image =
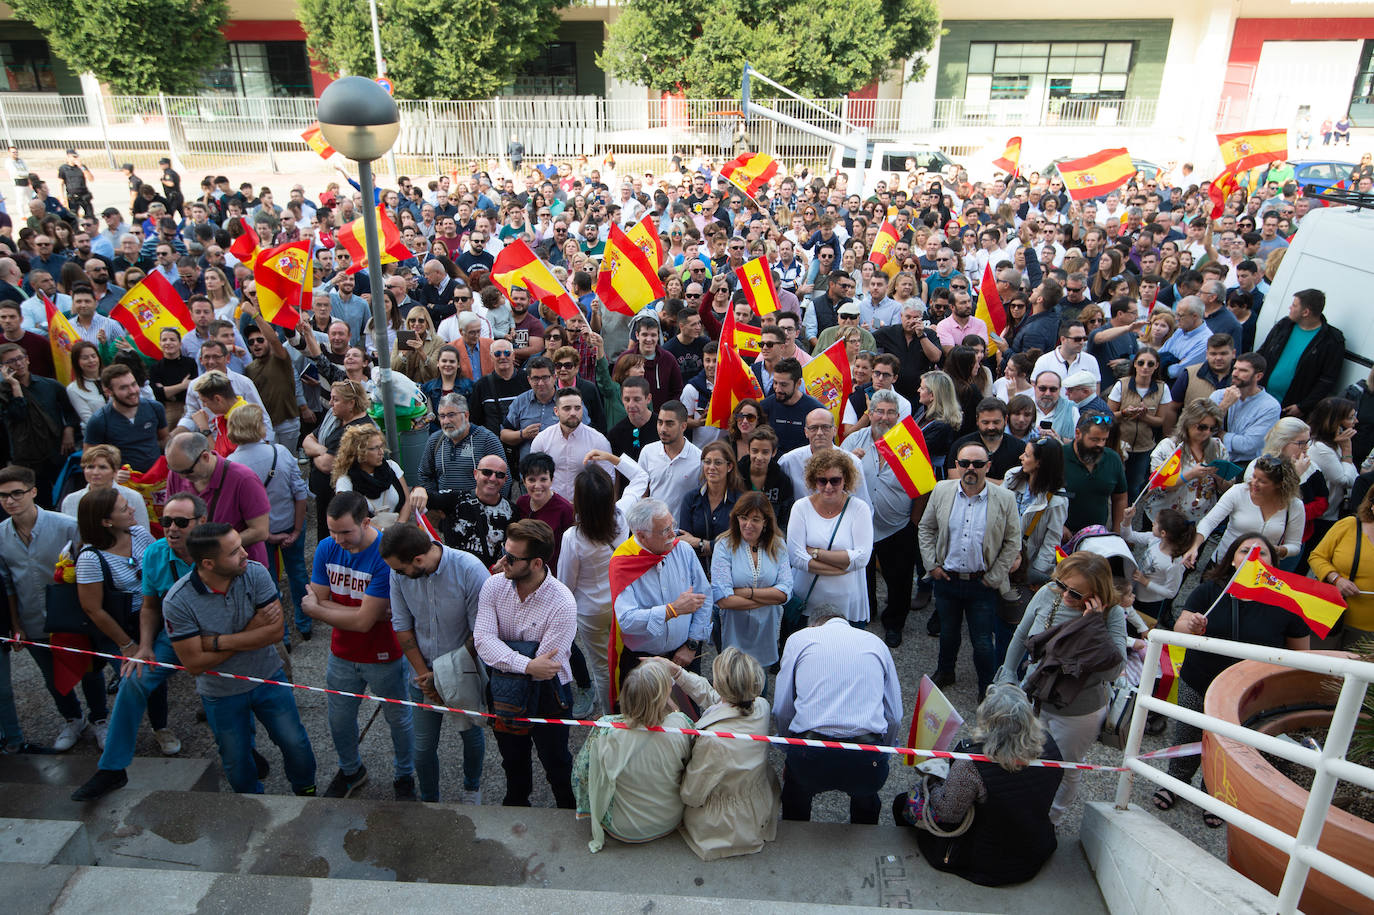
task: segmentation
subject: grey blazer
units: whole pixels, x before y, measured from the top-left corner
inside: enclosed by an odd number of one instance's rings
[[[985,486],[988,497],[983,555],[985,567],[984,585],[1000,592],[1006,589],[1011,566],[1019,552],[1022,537],[1015,496],[1001,486],[989,483]],[[938,481],[930,496],[918,526],[920,550],[927,569],[941,568],[947,556],[949,541],[948,520],[954,504],[955,493],[961,483],[956,480]]]

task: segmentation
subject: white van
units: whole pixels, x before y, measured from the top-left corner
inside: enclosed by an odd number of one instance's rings
[[[891,174],[905,174],[907,159],[914,159],[917,168],[925,170],[933,175],[940,175],[946,167],[953,164],[952,160],[938,147],[899,142],[869,141],[868,146],[868,161],[864,163],[865,169],[861,188],[856,180],[858,172],[853,150],[837,146],[832,154],[831,167],[832,174],[842,171],[849,177],[851,192],[856,188],[864,199],[873,194],[878,181],[887,181]]]
[[[1374,311],[1368,303],[1374,284],[1374,210],[1347,206],[1316,209],[1304,217],[1265,299],[1256,327],[1255,345],[1258,349],[1275,323],[1287,315],[1294,293],[1311,287],[1326,292],[1325,318],[1345,335],[1346,351],[1339,382],[1334,393],[1340,393],[1349,385],[1367,379],[1374,362]]]

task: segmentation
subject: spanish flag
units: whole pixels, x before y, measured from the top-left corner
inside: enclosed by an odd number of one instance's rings
[[[610,558],[608,571],[612,605],[621,593],[643,575],[666,559],[667,553],[660,555],[643,548],[633,536],[618,546]],[[620,657],[624,644],[613,612],[607,649],[608,657],[610,698],[613,706],[618,702],[619,666]],[[663,598],[669,601],[671,596]]]
[[[239,221],[243,231],[231,244],[229,251],[237,260],[252,270],[255,266],[256,259],[260,251],[260,240],[253,226],[247,218],[241,217]]]
[[[1208,194],[1212,204],[1211,219],[1216,220],[1223,216],[1226,199],[1239,188],[1236,172],[1229,166],[1209,184]]]
[[[336,152],[323,136],[320,124],[317,120],[302,132],[301,137],[309,147],[321,157],[326,160]]]
[[[992,272],[991,260],[985,267],[980,284],[975,316],[984,322],[991,332],[1001,336],[1005,333],[1007,319],[1004,304],[1000,298]],[[997,346],[989,340],[987,349],[989,356],[997,352]]]
[[[665,298],[664,288],[648,255],[618,226],[612,224],[596,280],[596,294],[608,308],[626,315],[635,315],[651,302]]]
[[[47,295],[39,291],[47,316],[49,341],[56,378],[64,386],[72,381],[71,367],[71,352],[76,342],[80,339],[68,319],[56,307]]]
[[[729,345],[735,348],[741,356],[752,360],[758,357],[760,350],[761,330],[748,325],[741,327],[735,321],[733,303],[723,322],[720,341],[721,346]]]
[[[723,430],[727,428],[733,411],[741,400],[748,398],[762,399],[763,395],[756,376],[744,363],[736,349],[726,341],[719,346],[717,370],[705,421],[706,425]]]
[[[879,268],[884,267],[892,257],[892,252],[898,240],[898,235],[894,225],[888,219],[884,219],[876,236],[868,260]]]
[[[270,323],[293,330],[300,324],[301,316],[300,308],[307,294],[313,287],[312,240],[305,239],[284,244],[262,252],[258,258],[254,271],[258,303],[262,314]]]
[[[119,322],[131,336],[141,352],[152,360],[160,359],[162,355],[159,343],[160,332],[165,328],[174,328],[184,336],[195,324],[185,303],[162,274],[154,269],[138,285],[127,291],[110,313],[110,317]]]
[[[778,294],[774,283],[770,266],[765,257],[759,257],[747,262],[734,270],[743,291],[755,313],[761,316],[778,310]]]
[[[1234,173],[1239,173],[1269,162],[1286,160],[1288,155],[1286,127],[1264,130],[1243,132],[1216,135],[1223,161],[1228,169]]]
[[[1258,547],[1254,547],[1226,588],[1226,592],[1242,599],[1251,600],[1288,610],[1302,618],[1319,638],[1326,638],[1346,607],[1344,600],[1335,586],[1309,578],[1277,570],[1258,559]]]
[[[1058,167],[1067,191],[1074,200],[1084,200],[1103,196],[1123,186],[1136,175],[1136,168],[1126,148],[1103,149],[1084,158],[1062,161]]]
[[[1022,139],[1019,135],[1009,139],[1001,157],[994,159],[992,164],[1014,176],[1019,173],[1019,160],[1021,152]]]
[[[1069,554],[1060,546],[1056,544],[1055,549],[1055,560],[1056,564],[1067,558]]]
[[[1155,698],[1178,704],[1179,675],[1186,652],[1185,647],[1174,645],[1165,645],[1161,651],[1159,662],[1159,675],[1155,683],[1152,694]]]
[[[953,742],[955,734],[964,722],[962,717],[949,700],[935,684],[929,675],[924,674],[919,684],[917,697],[913,710],[906,747],[911,749],[934,750],[946,750]],[[909,766],[917,765],[924,760],[914,755],[903,755],[903,762]]]
[[[852,392],[852,381],[845,340],[838,339],[826,349],[812,358],[803,368],[804,391],[819,401],[834,415],[838,437],[845,404]]]
[[[642,220],[634,225],[625,233],[646,255],[655,272],[663,266],[666,260],[665,251],[662,240],[654,224],[654,214],[647,214]]]
[[[1182,452],[1183,450],[1181,444],[1175,451],[1149,478],[1144,491],[1169,488],[1175,485],[1181,474]]]
[[[932,462],[922,433],[912,417],[908,416],[895,426],[874,445],[890,466],[910,497],[914,499],[933,490],[936,480]]]
[[[509,299],[511,289],[517,287],[526,289],[534,300],[549,307],[564,319],[581,312],[579,307],[567,290],[540,259],[524,240],[517,239],[506,245],[496,257],[489,277]]]
[[[725,178],[734,186],[752,199],[760,189],[767,185],[770,179],[778,173],[779,167],[777,163],[771,156],[761,153],[744,153],[721,168],[721,176]]]
[[[377,207],[378,226],[378,246],[382,265],[404,261],[414,256],[402,241],[399,230],[395,224],[386,214],[384,206]],[[345,273],[354,274],[367,267],[366,233],[364,220],[359,218],[342,227],[336,234],[337,240],[350,252],[351,262]]]

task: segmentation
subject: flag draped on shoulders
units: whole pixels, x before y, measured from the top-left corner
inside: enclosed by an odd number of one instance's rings
[[[642,547],[633,535],[614,550],[610,559],[608,571],[612,605],[622,592],[646,573],[664,560],[668,554],[657,554]],[[613,706],[618,700],[619,663],[623,642],[616,619],[612,612],[609,642],[607,647],[611,701]],[[670,596],[663,599],[670,600]]]
[[[567,290],[540,259],[525,241],[518,239],[506,245],[496,257],[489,277],[509,299],[511,289],[517,287],[526,289],[534,300],[549,307],[562,317],[567,318],[580,313],[580,309]]]
[[[162,356],[159,340],[163,328],[175,328],[183,337],[195,325],[186,305],[161,272],[153,270],[138,284],[126,292],[109,315],[124,327],[142,354],[156,360]]]
[[[909,496],[914,499],[933,490],[936,480],[933,466],[924,437],[913,418],[909,415],[896,425],[875,443],[875,447],[886,461]]]

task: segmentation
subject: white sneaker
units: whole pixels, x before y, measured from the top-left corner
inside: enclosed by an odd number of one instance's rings
[[[108,721],[103,719],[93,723],[92,728],[95,735],[98,748],[103,751],[105,747],[108,725]]]
[[[478,805],[482,805],[482,792],[480,788],[474,790],[464,789],[460,789],[459,798],[460,804]]]
[[[179,753],[182,747],[181,740],[169,729],[162,729],[154,730],[154,736],[164,756],[173,756]]]
[[[64,752],[71,749],[86,731],[88,724],[84,718],[69,719],[53,744],[53,749],[58,752]]]

